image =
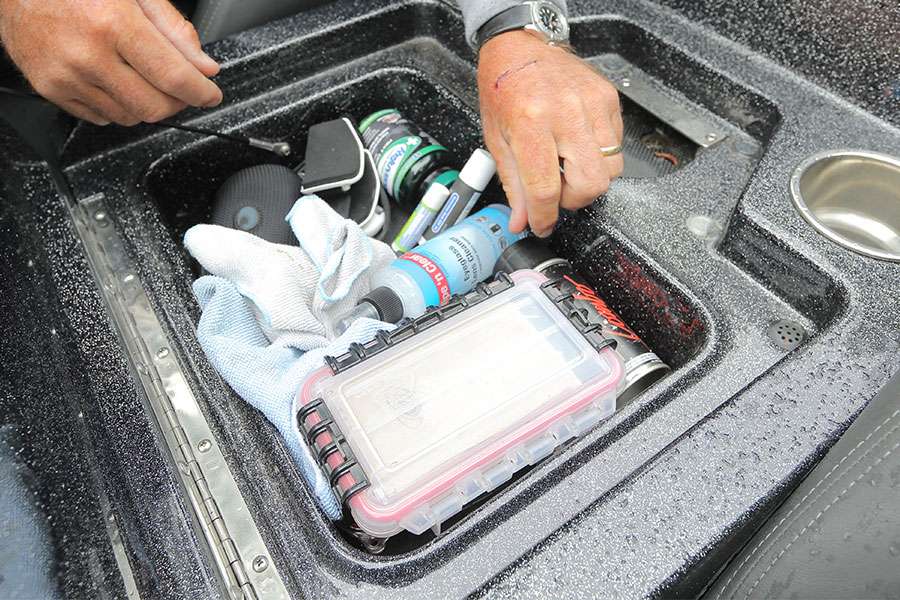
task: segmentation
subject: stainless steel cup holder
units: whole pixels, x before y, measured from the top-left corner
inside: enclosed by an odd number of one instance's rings
[[[882,260],[900,262],[900,159],[875,152],[848,150],[830,150],[808,157],[796,168],[791,178],[790,187],[794,204],[802,216],[820,233],[831,241],[859,254]]]

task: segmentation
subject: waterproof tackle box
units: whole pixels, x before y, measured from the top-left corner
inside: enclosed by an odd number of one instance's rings
[[[623,367],[610,342],[571,305],[571,295],[561,292],[556,282],[535,271],[523,270],[479,286],[476,290],[393,331],[381,333],[369,343],[353,346],[346,355],[328,359],[328,365],[308,378],[296,400],[298,425],[341,501],[345,503],[359,527],[373,537],[387,538],[405,529],[415,534],[439,527],[467,503],[507,482],[517,471],[551,454],[559,445],[578,436],[615,411],[617,393],[623,382]]]

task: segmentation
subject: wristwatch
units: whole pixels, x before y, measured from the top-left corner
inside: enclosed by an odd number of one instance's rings
[[[547,0],[538,0],[525,2],[507,9],[487,21],[477,32],[475,38],[475,46],[480,49],[488,40],[504,32],[521,29],[535,31],[545,36],[548,43],[555,44],[567,43],[569,39],[569,25],[563,10],[554,2]]]

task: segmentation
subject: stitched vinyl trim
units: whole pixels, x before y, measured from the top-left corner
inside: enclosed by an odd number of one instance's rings
[[[900,446],[900,442],[898,442],[871,464],[863,471],[839,493],[821,510],[817,514],[814,518],[797,533],[794,537],[776,556],[756,580],[748,591],[746,597],[750,597],[752,593],[772,568],[795,542],[828,510],[851,488],[865,476],[876,466],[885,460],[894,451]],[[880,443],[886,437],[898,429],[895,427],[877,442]],[[861,456],[857,463],[863,458]]]
[[[781,526],[791,517],[794,512],[801,508],[803,504],[832,474],[836,470],[873,436],[888,423],[900,414],[900,408],[886,418],[864,438],[860,441],[831,468],[826,475],[819,480],[814,487],[809,490],[767,534],[761,541],[757,543],[733,572],[717,594],[716,599],[721,599],[725,591],[747,563],[777,530],[779,535],[773,541],[773,545],[786,531],[780,530]],[[739,586],[749,575],[749,570],[755,567],[762,558],[761,554],[749,568],[747,574],[743,575],[737,583]],[[809,507],[801,509],[801,515]]]
[[[226,4],[225,0],[211,0],[212,6],[205,16],[202,21],[201,28],[204,39],[208,35],[213,25],[215,25],[215,20],[220,12],[222,7]]]

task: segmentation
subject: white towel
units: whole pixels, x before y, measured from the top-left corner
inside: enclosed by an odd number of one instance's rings
[[[286,218],[300,243],[299,247],[269,243],[249,233],[214,225],[197,225],[188,230],[184,239],[186,248],[210,274],[230,280],[243,295],[253,303],[264,331],[273,344],[312,347],[323,345],[333,338],[335,322],[355,306],[359,299],[371,290],[371,275],[386,267],[395,257],[388,245],[369,238],[355,222],[343,218],[316,196],[307,196],[298,200]]]

